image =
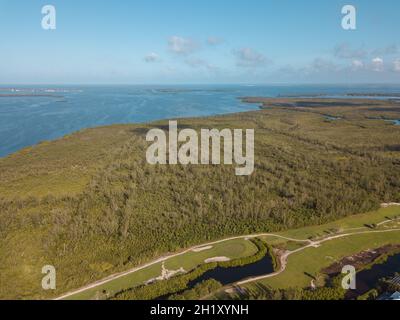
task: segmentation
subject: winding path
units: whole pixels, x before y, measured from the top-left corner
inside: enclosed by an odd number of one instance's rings
[[[342,234],[337,235],[328,237],[318,241],[315,241],[305,246],[292,251],[287,251],[282,255],[280,257],[280,268],[278,271],[262,276],[250,278],[236,283],[235,284],[240,286],[241,285],[249,283],[276,276],[284,272],[286,268],[288,257],[293,254],[304,250],[311,247],[319,247],[322,243],[336,239],[351,236],[364,234],[379,233],[383,233],[400,231],[400,229],[389,229],[387,230],[382,230],[370,231],[358,232]]]
[[[129,270],[125,272],[112,275],[102,280],[98,281],[74,291],[65,294],[55,299],[56,300],[61,300],[70,297],[74,295],[96,287],[114,280],[139,271],[148,267],[175,257],[180,256],[203,247],[238,239],[248,239],[269,236],[295,242],[309,243],[307,245],[292,251],[287,251],[282,255],[280,257],[280,269],[277,271],[268,275],[251,278],[235,283],[236,285],[240,285],[276,276],[282,273],[286,268],[288,257],[293,254],[311,247],[318,247],[325,242],[344,237],[355,235],[373,233],[382,233],[400,231],[400,229],[390,229],[386,230],[366,231],[360,232],[348,233],[331,236],[317,241],[291,238],[271,233],[264,233],[249,235],[231,237],[216,241],[191,247],[181,252],[161,257],[143,265]],[[381,223],[380,225],[392,221],[392,219]]]
[[[203,247],[210,246],[221,243],[233,240],[240,239],[248,239],[255,238],[263,236],[271,236],[283,239],[290,241],[312,243],[312,240],[307,240],[295,239],[270,233],[261,233],[261,234],[238,236],[227,238],[220,240],[200,245],[196,245],[178,253],[173,254],[161,257],[146,264],[136,267],[125,272],[112,275],[102,280],[98,281],[74,291],[65,294],[61,296],[54,299],[55,300],[61,300],[82,292],[109,282],[114,280],[136,272],[156,264],[170,259],[175,257],[180,256]]]

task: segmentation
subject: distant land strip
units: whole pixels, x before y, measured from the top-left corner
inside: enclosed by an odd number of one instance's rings
[[[0,98],[11,97],[45,97],[58,98],[62,98],[64,97],[60,95],[46,94],[0,94]]]
[[[353,92],[355,93],[351,93],[339,94],[339,96],[344,97],[385,97],[398,98],[400,97],[400,93],[371,93]],[[337,96],[337,94],[329,93],[319,93],[311,94],[313,93],[309,94],[280,94],[276,97],[281,98],[309,98],[328,97]]]

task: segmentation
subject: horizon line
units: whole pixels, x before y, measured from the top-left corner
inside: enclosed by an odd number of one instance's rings
[[[197,85],[206,86],[221,86],[225,85],[232,86],[230,85],[241,86],[275,86],[286,85],[290,86],[309,85],[322,85],[326,86],[339,85],[381,85],[400,85],[400,82],[356,82],[352,83],[344,82],[293,82],[271,83],[239,83],[241,82],[233,83],[202,83],[197,83],[0,83],[0,86],[4,87],[5,86],[193,86]]]

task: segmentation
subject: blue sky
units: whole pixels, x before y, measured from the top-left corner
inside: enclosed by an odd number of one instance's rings
[[[346,1],[328,0],[150,0],[131,1],[121,0],[105,1],[52,0],[44,1],[0,0],[0,83],[110,84],[247,83],[400,83],[400,2],[396,0],[350,0]],[[347,4],[353,4],[357,9],[357,31],[344,30],[341,26],[341,8]],[[55,5],[57,16],[57,30],[41,29],[41,7],[48,4]]]

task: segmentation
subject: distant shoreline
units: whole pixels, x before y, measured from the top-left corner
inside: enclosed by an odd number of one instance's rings
[[[284,95],[280,94],[276,97],[279,98],[288,98],[286,99],[293,98],[309,98],[332,99],[350,99],[354,98],[358,99],[365,98],[382,98],[388,100],[392,100],[399,99],[400,97],[400,93],[346,93],[338,95],[326,94],[319,94],[315,93],[317,94],[294,94]]]
[[[220,99],[216,103],[212,94],[204,94],[196,88],[196,95],[190,95],[184,92],[185,96],[177,98],[170,94],[171,90],[165,91],[166,97],[159,91],[149,93],[152,99],[147,100],[140,98],[142,94],[147,95],[147,91],[108,91],[103,95],[96,91],[88,91],[78,95],[74,95],[73,99],[69,99],[69,94],[61,87],[52,92],[47,92],[45,88],[38,89],[34,92],[27,91],[17,92],[8,92],[0,88],[0,103],[5,105],[10,102],[11,108],[3,113],[20,121],[25,121],[23,110],[31,104],[39,107],[26,111],[32,115],[32,121],[37,121],[35,126],[18,127],[17,122],[13,122],[9,125],[11,129],[2,133],[5,139],[0,150],[0,158],[3,158],[27,147],[33,146],[42,141],[54,140],[83,129],[117,124],[138,123],[150,123],[167,119],[200,118],[232,114],[274,107],[291,108],[298,110],[305,108],[326,108],[338,106],[358,107],[362,105],[371,109],[378,105],[385,104],[386,111],[400,111],[400,98],[396,99],[378,98],[387,95],[400,95],[399,93],[370,93],[370,98],[358,98],[354,95],[359,91],[354,88],[352,96],[345,97],[347,93],[342,91],[340,98],[331,98],[324,91],[314,97],[305,97],[308,93],[304,92],[303,97],[295,98],[277,98],[278,92],[270,92],[261,88],[216,94],[215,99]],[[45,117],[41,117],[41,105],[36,105],[43,100],[47,100],[43,107],[48,109],[48,104],[52,105],[51,112],[45,113]],[[186,113],[180,105],[184,101],[188,101],[189,105],[193,98],[196,103],[190,107],[194,109]],[[385,120],[399,121],[400,116],[387,115]],[[63,122],[66,114],[72,114],[68,121],[68,129]],[[165,111],[157,104],[164,104],[173,111]],[[18,133],[19,138],[14,141],[7,137]],[[50,119],[47,126],[40,126],[46,119]],[[99,106],[101,117],[95,112]],[[70,92],[71,93],[80,92],[77,88]],[[113,96],[122,98],[120,100],[113,100]],[[69,104],[54,104],[69,101]],[[290,91],[285,96],[291,96]],[[13,90],[9,86],[6,90]],[[18,108],[19,104],[25,108]],[[317,87],[314,92],[319,92]],[[173,106],[177,103],[177,109]],[[400,92],[400,88],[395,91]],[[168,104],[164,103],[168,100]]]
[[[59,95],[45,94],[0,94],[0,98],[15,97],[45,97],[58,98],[62,98],[64,97]]]

